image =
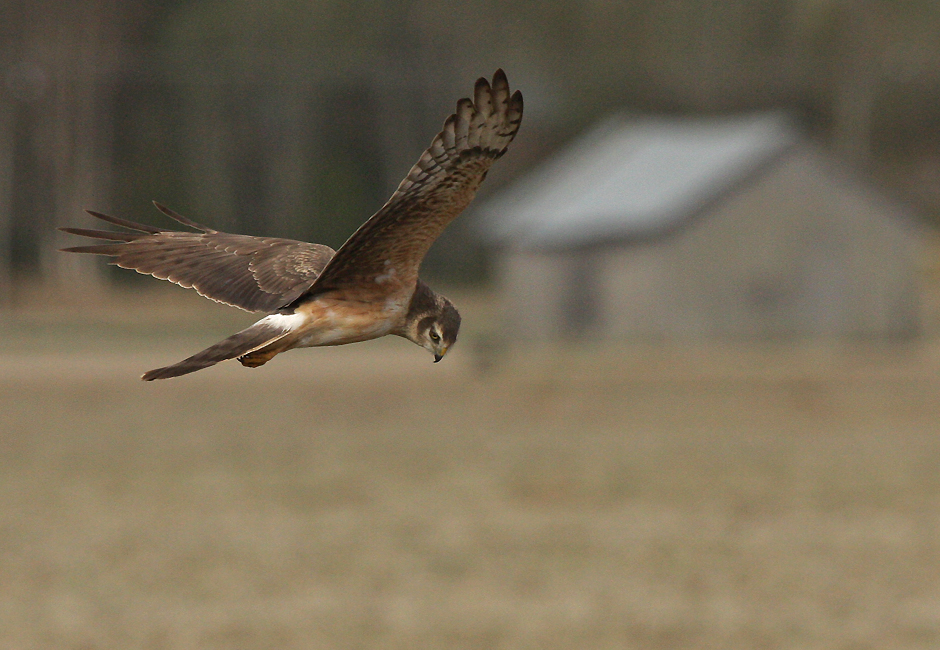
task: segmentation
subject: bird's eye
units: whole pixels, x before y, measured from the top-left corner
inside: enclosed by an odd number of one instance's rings
[[[429,337],[432,342],[437,343],[440,341],[440,337],[436,332],[432,331],[429,332]]]

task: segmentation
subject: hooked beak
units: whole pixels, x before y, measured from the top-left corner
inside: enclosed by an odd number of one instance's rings
[[[442,360],[444,355],[442,354],[435,354],[434,357],[434,363],[436,363]]]

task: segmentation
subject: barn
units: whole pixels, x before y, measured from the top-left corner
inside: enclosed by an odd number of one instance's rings
[[[614,117],[601,124],[524,177],[495,194],[475,211],[481,237],[494,250],[495,276],[508,326],[530,338],[668,339],[689,338],[761,339],[788,337],[910,337],[919,333],[917,254],[923,230],[913,212],[862,181],[807,138],[783,113],[763,113],[719,118]]]

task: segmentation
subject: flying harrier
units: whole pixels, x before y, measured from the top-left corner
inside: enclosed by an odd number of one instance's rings
[[[491,83],[482,78],[476,82],[473,100],[464,98],[386,204],[364,224],[336,251],[324,245],[291,240],[224,233],[199,224],[155,203],[161,212],[198,232],[165,230],[89,211],[92,216],[136,232],[61,228],[65,232],[117,243],[78,246],[62,250],[113,256],[111,263],[191,288],[210,299],[250,311],[269,314],[253,325],[180,362],[144,373],[143,381],[181,376],[235,357],[248,368],[262,365],[279,353],[295,348],[347,344],[394,334],[408,339],[431,352],[439,362],[457,339],[461,315],[448,299],[432,291],[417,275],[426,252],[448,224],[469,204],[494,161],[503,155],[522,123],[523,101],[520,91],[511,94],[504,71],[497,70]]]

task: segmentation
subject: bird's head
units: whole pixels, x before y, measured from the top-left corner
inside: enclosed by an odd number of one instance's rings
[[[402,335],[432,353],[436,362],[441,360],[457,339],[461,321],[458,311],[448,299],[433,292],[420,281],[412,300],[406,320],[406,324]]]

